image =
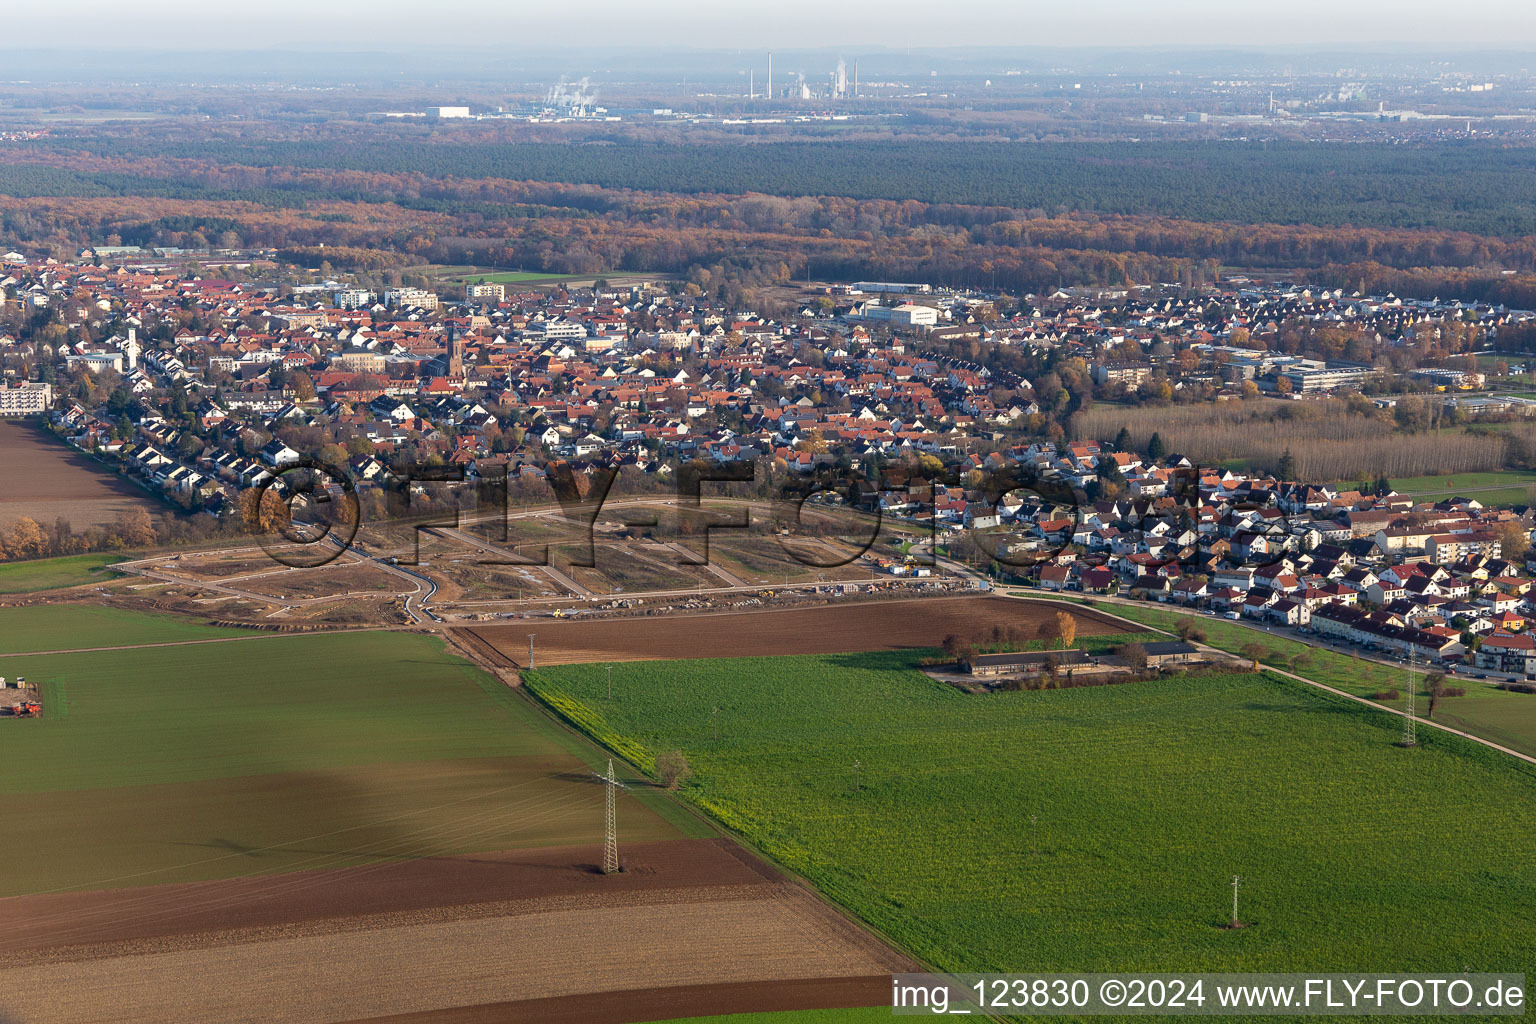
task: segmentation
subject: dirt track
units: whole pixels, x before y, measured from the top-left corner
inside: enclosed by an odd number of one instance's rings
[[[402,1017],[408,1021],[621,1020],[642,1004],[701,1014],[797,1006],[838,1006],[881,1001],[872,980],[904,966],[903,959],[725,839],[634,844],[624,850],[625,873],[603,877],[591,867],[600,851],[587,847],[473,856],[220,882],[0,900],[0,1021],[68,1023],[105,1020],[166,1024],[218,1021],[305,1022]]]
[[[520,667],[526,665],[528,633],[536,633],[535,660],[538,665],[614,661],[836,653],[938,647],[948,633],[979,640],[995,625],[1034,637],[1037,626],[1053,620],[1063,606],[987,596],[974,596],[849,603],[779,610],[607,619],[540,620],[456,630],[456,634],[472,633]],[[1081,607],[1071,609],[1081,635],[1123,632],[1125,627]]]

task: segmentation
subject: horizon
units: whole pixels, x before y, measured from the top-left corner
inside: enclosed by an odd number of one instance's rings
[[[1536,7],[1513,0],[1485,0],[1452,8],[1436,4],[1362,0],[1346,5],[1304,0],[1284,11],[1184,0],[1152,10],[1121,0],[1099,0],[1057,9],[1020,10],[991,0],[975,0],[939,19],[930,8],[905,0],[892,4],[851,4],[833,10],[802,0],[724,9],[690,0],[674,0],[652,9],[637,23],[632,6],[607,0],[587,5],[578,24],[562,10],[529,4],[496,5],[483,0],[448,0],[433,12],[446,37],[442,46],[466,48],[451,37],[466,27],[482,40],[505,33],[505,40],[467,47],[477,51],[526,45],[531,34],[579,41],[572,50],[665,46],[690,52],[748,50],[730,43],[751,38],[752,48],[819,49],[855,45],[913,52],[943,49],[925,41],[951,27],[958,33],[984,29],[997,48],[1036,48],[1044,37],[1052,40],[1047,49],[1077,49],[1069,40],[1091,34],[1099,47],[1143,49],[1221,46],[1329,48],[1317,36],[1328,35],[1334,47],[1355,49],[1363,37],[1375,45],[1484,46],[1493,33],[1501,45],[1517,50],[1536,43]],[[116,52],[154,47],[161,52],[196,52],[234,37],[241,45],[222,49],[236,52],[293,49],[295,33],[341,36],[389,33],[395,19],[413,17],[418,10],[396,0],[368,4],[347,0],[320,8],[293,0],[276,0],[259,10],[236,8],[211,13],[191,0],[164,0],[131,8],[105,7],[94,0],[65,0],[47,7],[12,11],[0,51],[48,49],[61,18],[72,19],[73,50]],[[420,34],[401,34],[399,49],[420,49]],[[395,48],[371,39],[367,51],[388,52]],[[914,30],[924,33],[925,46],[911,46]],[[548,53],[547,38],[530,41]]]

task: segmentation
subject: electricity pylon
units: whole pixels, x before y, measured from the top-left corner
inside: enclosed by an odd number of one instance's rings
[[[602,870],[606,874],[614,874],[620,871],[618,855],[616,823],[616,790],[629,788],[616,780],[613,761],[609,757],[606,775],[593,774],[605,784],[605,833]]]
[[[1416,682],[1413,670],[1414,660],[1414,653],[1410,647],[1408,655],[1407,687],[1403,737],[1401,742],[1404,747],[1416,747],[1416,727],[1415,698]]]

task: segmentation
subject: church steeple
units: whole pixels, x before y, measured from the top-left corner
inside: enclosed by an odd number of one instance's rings
[[[448,342],[449,354],[447,369],[447,376],[451,378],[460,378],[464,377],[463,343],[454,327],[450,325]]]

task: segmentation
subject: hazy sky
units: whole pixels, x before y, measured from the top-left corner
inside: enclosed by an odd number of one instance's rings
[[[49,0],[43,3],[7,4],[0,26],[0,48],[305,49],[398,50],[420,43],[441,47],[573,49],[632,45],[720,49],[780,47],[1044,45],[1359,45],[1373,50],[1392,42],[1479,44],[1503,50],[1536,45],[1536,0],[1271,0],[1064,0],[1056,3],[998,0],[779,0],[746,2],[682,0],[584,0],[575,3],[544,0],[240,0]]]

